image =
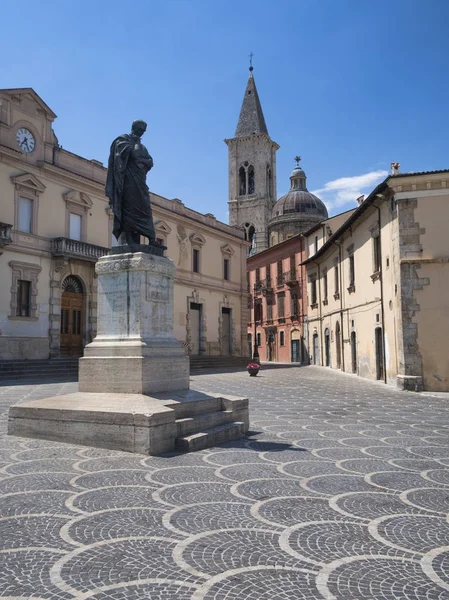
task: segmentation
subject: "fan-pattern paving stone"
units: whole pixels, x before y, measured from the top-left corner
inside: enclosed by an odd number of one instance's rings
[[[249,378],[246,372],[195,374],[191,382],[193,389],[235,395],[247,395],[250,399],[251,433],[247,438],[191,454],[154,457],[6,436],[7,408],[15,402],[76,392],[76,383],[13,385],[0,387],[0,596],[19,599],[98,600],[294,600],[447,600],[449,596],[449,400],[444,397],[400,392],[385,386],[322,368],[262,368],[263,377]]]

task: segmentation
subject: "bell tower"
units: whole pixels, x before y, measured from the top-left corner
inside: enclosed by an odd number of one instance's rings
[[[270,138],[265,121],[254,78],[252,64],[249,65],[250,72],[234,137],[224,140],[228,147],[229,191],[229,225],[244,227],[247,239],[253,243],[249,254],[254,254],[268,248],[268,224],[271,217],[271,211],[277,199],[276,190],[276,155],[279,145]]]

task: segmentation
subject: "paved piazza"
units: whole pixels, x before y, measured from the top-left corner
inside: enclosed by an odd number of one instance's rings
[[[334,599],[343,600],[441,600],[449,598],[449,398],[400,392],[384,385],[314,367],[263,369],[256,379],[243,372],[194,375],[190,384],[196,389],[250,397],[251,436],[243,440],[193,454],[153,457],[5,436],[0,438],[0,597],[35,599],[268,600]],[[11,403],[76,391],[77,383],[0,386],[1,428],[5,433],[8,407]]]

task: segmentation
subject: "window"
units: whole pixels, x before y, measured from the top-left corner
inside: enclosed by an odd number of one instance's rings
[[[317,282],[315,278],[314,278],[310,280],[311,286],[311,306],[313,306],[317,304]]]
[[[323,303],[324,301],[327,305],[328,297],[328,278],[327,271],[324,271],[323,274]]]
[[[295,256],[294,254],[290,256],[290,280],[292,281],[296,281],[296,263]]]
[[[255,181],[254,168],[251,164],[248,169],[248,194],[254,194],[255,190]]]
[[[285,346],[285,333],[284,331],[280,331],[279,334],[280,346]]]
[[[70,213],[69,220],[69,238],[73,240],[81,241],[82,221],[82,215]]]
[[[261,347],[262,343],[261,345],[261,333],[258,332],[256,336],[257,342],[257,346],[260,347]]]
[[[32,233],[33,202],[31,199],[25,198],[19,198],[18,224],[18,230],[22,232],[28,233]]]
[[[198,273],[199,273],[199,268],[200,253],[199,249],[195,249],[194,247],[193,252],[193,272]]]
[[[347,249],[348,254],[349,258],[349,283],[348,292],[352,294],[355,290],[355,265],[354,248],[354,244],[351,244]]]
[[[255,276],[256,284],[259,284],[260,282],[260,268],[256,268]]]
[[[278,294],[278,319],[284,318],[285,316],[285,293],[283,292]]]
[[[316,254],[318,251],[318,236],[315,236],[314,245],[314,250]]]
[[[298,300],[297,293],[292,291],[291,296],[291,316],[297,318],[299,313]]]
[[[225,280],[229,280],[230,279],[229,272],[229,259],[224,259],[223,262],[223,277]]]
[[[271,288],[271,269],[269,264],[267,265],[266,266],[266,286],[267,288]]]
[[[246,172],[244,167],[242,165],[239,170],[239,196],[246,195]]]
[[[271,302],[267,302],[267,321],[272,321],[273,319],[272,310],[272,306]]]
[[[23,280],[18,280],[17,304],[16,315],[23,317],[31,317],[31,281]]]
[[[162,238],[158,237],[157,239],[156,237],[156,242],[161,245],[165,245],[165,240]]]
[[[380,272],[381,268],[381,254],[380,239],[380,235],[377,235],[372,238],[373,242],[373,272],[376,273]]]
[[[354,286],[355,284],[355,270],[354,255],[349,256],[349,278],[350,286]]]
[[[338,265],[335,265],[334,270],[334,285],[335,295],[339,294],[339,269]]]
[[[277,285],[280,286],[283,284],[282,267],[282,260],[278,260],[277,263]]]
[[[255,319],[256,322],[262,322],[263,318],[263,310],[262,303],[261,299],[257,299],[259,300],[256,300],[254,305]]]
[[[9,261],[12,272],[11,299],[10,305],[11,309],[11,313],[8,318],[13,319],[27,318],[35,320],[38,320],[37,309],[37,303],[38,291],[37,286],[38,280],[38,276],[42,269],[39,265],[32,263],[28,263],[16,261]]]

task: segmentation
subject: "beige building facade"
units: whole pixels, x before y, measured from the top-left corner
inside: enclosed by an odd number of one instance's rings
[[[402,389],[449,391],[449,360],[447,349],[449,334],[449,245],[447,241],[446,224],[449,217],[449,171],[398,174],[396,164],[394,172],[365,199],[361,199],[357,209],[324,222],[307,233],[308,258],[305,262],[307,273],[308,313],[306,334],[311,362],[398,386]]]
[[[31,88],[0,90],[0,282],[0,360],[41,359],[82,355],[83,347],[96,336],[97,311],[95,263],[112,245],[112,216],[104,190],[106,170],[102,163],[75,155],[60,146],[53,130],[55,114]],[[204,215],[188,208],[178,199],[170,200],[151,193],[156,235],[167,247],[166,255],[176,264],[174,319],[176,336],[190,354],[221,356],[245,356],[247,352],[248,301],[245,264],[248,247],[243,230],[218,222],[212,214]]]

